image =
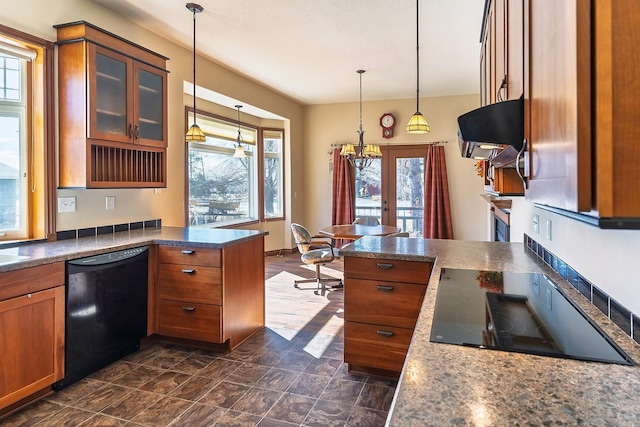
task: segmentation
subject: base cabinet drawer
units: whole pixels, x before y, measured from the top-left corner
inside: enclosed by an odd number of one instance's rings
[[[159,316],[158,328],[161,335],[173,336],[188,339],[198,340],[219,343],[222,341],[222,324],[221,307],[216,305],[201,304],[186,302],[166,300],[159,300],[158,312]]]
[[[199,265],[217,267],[222,267],[222,257],[220,249],[192,247],[160,245],[158,253],[160,263],[176,264]]]
[[[404,282],[408,283],[427,284],[429,280],[432,268],[432,264],[428,262],[420,262],[371,258],[345,257],[344,266],[345,278],[350,277],[364,279]]]
[[[412,336],[413,330],[409,329],[367,324],[345,321],[344,342],[344,360],[351,365],[355,365],[391,371],[401,372]]]
[[[192,265],[164,264],[160,264],[159,269],[158,290],[160,298],[198,303],[220,305],[222,304],[222,285],[221,268]]]
[[[414,328],[417,320],[426,290],[427,285],[346,278],[344,287],[345,321],[349,321],[382,325],[386,325],[404,328]]]

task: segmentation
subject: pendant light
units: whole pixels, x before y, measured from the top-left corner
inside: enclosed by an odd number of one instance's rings
[[[360,171],[369,166],[374,158],[380,158],[382,155],[380,148],[376,145],[370,144],[365,146],[363,136],[364,138],[364,132],[362,126],[362,75],[366,70],[356,70],[360,77],[360,118],[358,134],[358,148],[357,151],[353,144],[347,144],[343,145],[340,154],[348,159],[351,164]]]
[[[406,126],[406,132],[409,134],[425,134],[430,131],[430,127],[425,118],[420,111],[419,106],[419,12],[419,0],[416,0],[416,64],[417,76],[416,74],[417,81],[416,88],[416,111],[409,121]]]
[[[240,121],[240,110],[242,107],[242,105],[234,105],[237,109],[238,113],[237,117],[239,118],[237,120],[238,126],[237,145],[236,145],[233,157],[238,158],[245,158],[247,157],[243,147],[241,144],[242,141]]]
[[[193,123],[187,132],[185,138],[187,142],[201,142],[206,140],[205,134],[196,123],[196,14],[203,11],[203,7],[194,3],[187,3],[186,6],[188,10],[192,12],[193,16]]]

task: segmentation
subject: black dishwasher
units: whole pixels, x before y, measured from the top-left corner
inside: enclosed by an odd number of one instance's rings
[[[139,247],[73,260],[66,262],[65,364],[65,377],[53,385],[55,390],[60,390],[119,359],[138,350],[140,346],[140,340],[147,335],[148,251],[148,247]]]

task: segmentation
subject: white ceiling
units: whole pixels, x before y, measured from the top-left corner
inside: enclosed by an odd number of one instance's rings
[[[196,15],[197,39],[197,52],[304,104],[320,104],[359,101],[359,78],[356,69],[367,70],[362,79],[363,101],[416,98],[416,2],[412,0],[198,0],[204,11]],[[479,40],[484,0],[421,0],[419,13],[420,77],[420,97],[468,94],[479,92]],[[190,49],[193,45],[193,16],[186,6],[187,1],[171,0],[93,0],[148,29]]]

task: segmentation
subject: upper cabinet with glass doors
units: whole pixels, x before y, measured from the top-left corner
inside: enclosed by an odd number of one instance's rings
[[[117,187],[159,187],[166,185],[167,107],[167,84],[166,57],[160,55],[85,22],[76,22],[67,24],[56,25],[58,38],[59,54],[60,187],[108,188]]]

